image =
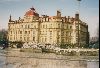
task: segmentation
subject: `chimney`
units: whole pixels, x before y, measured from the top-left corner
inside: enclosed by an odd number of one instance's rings
[[[11,16],[10,14],[9,22],[11,22]]]
[[[66,16],[64,17],[65,19],[65,23],[66,21]]]
[[[20,20],[21,20],[20,16],[19,19]]]
[[[76,13],[75,16],[75,20],[79,20],[79,13]]]
[[[70,16],[68,16],[68,21],[69,23]]]
[[[61,12],[57,10],[57,17],[61,17]]]

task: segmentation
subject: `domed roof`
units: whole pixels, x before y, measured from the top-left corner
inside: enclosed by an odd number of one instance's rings
[[[38,13],[37,14],[34,8],[30,8],[30,10],[25,13],[25,16],[36,16]]]

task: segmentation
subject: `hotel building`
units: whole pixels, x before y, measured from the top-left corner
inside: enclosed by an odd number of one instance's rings
[[[57,11],[57,14],[55,16],[51,16],[45,15],[39,16],[39,15],[34,8],[30,8],[30,10],[28,10],[25,14],[23,18],[18,17],[20,18],[17,20],[12,20],[11,14],[10,17],[8,25],[8,40],[12,42],[18,41],[25,42],[33,42],[37,43],[50,44],[63,44],[61,43],[66,44],[80,44],[80,46],[82,46],[86,44],[88,44],[89,40],[88,37],[89,39],[88,25],[84,22],[79,19],[79,14],[77,13],[76,12],[75,17],[66,16],[62,17],[60,11]]]

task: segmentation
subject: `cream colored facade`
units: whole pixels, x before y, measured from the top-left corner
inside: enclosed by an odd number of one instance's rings
[[[11,15],[10,17],[8,25],[8,37],[9,41],[15,42],[14,41],[30,42],[40,43],[49,44],[56,44],[54,43],[59,44],[63,43],[66,44],[77,44],[78,40],[79,39],[77,35],[78,35],[78,23],[79,25],[79,32],[80,42],[81,44],[85,44],[87,43],[88,31],[88,25],[80,20],[76,20],[79,18],[79,14],[75,14],[75,18],[68,16],[69,17],[64,16],[66,17],[61,17],[61,12],[59,11],[57,11],[57,15],[55,16],[49,17],[51,16],[44,15],[40,17],[38,13],[36,12],[34,8],[31,8],[30,10],[25,13],[27,14],[25,14],[23,19],[19,18],[19,20],[12,21],[14,20],[11,19]]]

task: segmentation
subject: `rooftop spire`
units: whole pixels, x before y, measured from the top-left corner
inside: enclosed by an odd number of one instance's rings
[[[29,9],[34,10],[35,10],[33,6],[32,7],[32,8]]]

